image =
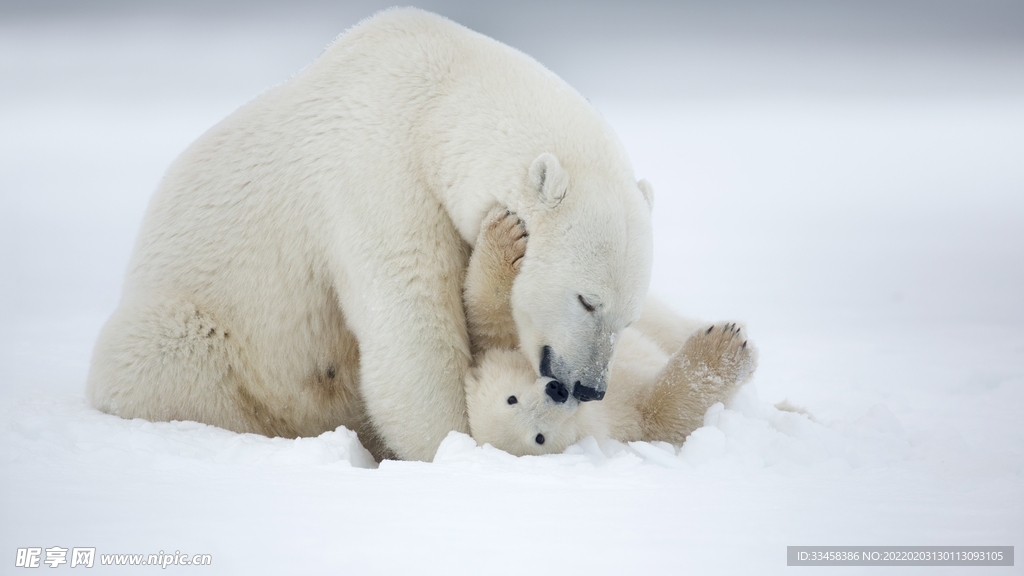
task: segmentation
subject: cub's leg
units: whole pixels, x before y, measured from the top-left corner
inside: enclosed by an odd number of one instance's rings
[[[739,386],[748,381],[756,368],[757,356],[753,347],[749,344],[744,330],[735,323],[713,325],[696,331],[670,359],[659,375],[644,410],[643,418],[645,439],[667,441],[680,445],[690,433],[701,426],[707,409],[715,403],[727,400]]]
[[[682,317],[669,306],[654,295],[649,294],[645,301],[641,317],[631,326],[652,340],[667,354],[671,355],[680,349],[689,337],[702,327],[706,329],[707,325],[705,321]]]
[[[519,271],[522,259],[525,254],[528,234],[520,218],[501,206],[492,210],[484,220],[475,248],[469,260],[464,290],[464,302],[471,345],[474,353],[493,348],[514,349],[518,347],[518,339],[510,302],[512,284]]]

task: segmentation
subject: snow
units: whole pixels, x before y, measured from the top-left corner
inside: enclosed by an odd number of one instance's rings
[[[555,68],[586,90],[618,132],[638,171],[655,186],[655,266],[652,289],[687,314],[711,320],[742,320],[759,347],[760,366],[752,381],[730,404],[713,406],[685,445],[583,441],[559,455],[516,458],[453,432],[430,463],[386,461],[377,466],[346,429],[295,440],[241,435],[198,423],[124,420],[91,410],[82,391],[95,334],[118,300],[118,287],[146,200],[169,162],[202,131],[264,88],[301,68],[348,20],[322,36],[323,23],[252,21],[195,25],[113,18],[0,19],[0,331],[0,558],[27,546],[96,547],[98,553],[212,553],[213,567],[172,567],[180,573],[784,573],[786,545],[1018,545],[1024,530],[1024,199],[1024,52],[1018,43],[996,48],[907,50],[898,59],[846,44],[813,53],[788,46],[764,49],[753,63],[741,57],[751,47],[694,40],[703,50],[677,53],[699,89],[671,98],[680,81],[657,78],[655,94],[601,87],[600,76],[666,75],[672,55],[640,45],[625,48],[601,71],[584,54]],[[777,74],[728,74],[762,62],[777,68]],[[843,568],[844,573],[908,572],[899,568]],[[856,77],[858,91],[845,92],[843,69]],[[928,573],[968,573],[970,568],[928,569]],[[784,400],[809,414],[776,409]],[[1011,573],[1014,568],[986,568],[985,574]]]

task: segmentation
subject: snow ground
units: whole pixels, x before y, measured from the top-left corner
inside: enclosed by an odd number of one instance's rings
[[[743,319],[760,349],[761,364],[753,382],[729,406],[716,406],[681,450],[661,445],[583,442],[559,456],[517,458],[452,435],[432,463],[385,462],[376,468],[344,429],[300,440],[268,439],[186,422],[126,421],[96,412],[82,398],[94,334],[116,304],[118,286],[145,203],[167,164],[198,134],[265,87],[303,66],[331,36],[311,40],[307,28],[250,21],[216,31],[141,21],[0,21],[0,169],[0,559],[8,567],[17,547],[95,546],[98,553],[212,553],[213,567],[172,567],[181,573],[783,573],[787,545],[1021,545],[1024,528],[1024,291],[1024,53],[1018,46],[954,58],[939,50],[889,62],[845,47],[840,63],[861,62],[865,87],[856,93],[816,92],[803,54],[780,49],[763,57],[798,89],[727,82],[686,98],[640,98],[635,94],[593,89],[593,99],[624,140],[639,174],[656,184],[654,290],[685,313],[711,320]],[[700,52],[723,69],[745,62],[742,50]],[[808,409],[815,419],[777,410],[772,405],[784,399]],[[913,568],[841,568],[842,573],[924,572]],[[910,64],[917,73],[907,90],[889,89]],[[969,83],[950,88],[936,79],[959,70]],[[971,568],[926,569],[930,573],[973,573]],[[1014,568],[985,568],[984,574],[1014,573]]]

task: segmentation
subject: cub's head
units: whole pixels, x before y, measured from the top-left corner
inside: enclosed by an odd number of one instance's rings
[[[478,443],[487,443],[517,456],[560,453],[580,438],[581,430],[580,419],[582,407],[577,403],[564,401],[569,392],[557,382],[548,378],[538,379],[528,360],[518,351],[491,349],[478,359],[477,366],[471,369],[466,378],[466,398],[471,434]]]
[[[597,166],[563,166],[553,154],[543,153],[532,162],[519,201],[511,206],[523,219],[530,235],[525,257],[512,288],[511,305],[522,351],[533,366],[534,376],[561,381],[577,401],[601,400],[605,394],[609,364],[618,332],[639,317],[650,279],[652,255],[651,203],[653,194],[646,181],[634,182],[631,175]]]

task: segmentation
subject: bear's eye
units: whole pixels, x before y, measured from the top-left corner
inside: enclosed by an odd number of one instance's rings
[[[578,300],[587,312],[594,312],[595,307],[588,302],[582,295],[578,295]]]
[[[507,402],[510,405],[516,404],[518,402],[517,397],[513,395],[508,397]]]
[[[545,441],[545,437],[541,434],[537,434],[535,438],[536,443],[540,445],[543,445]]]

